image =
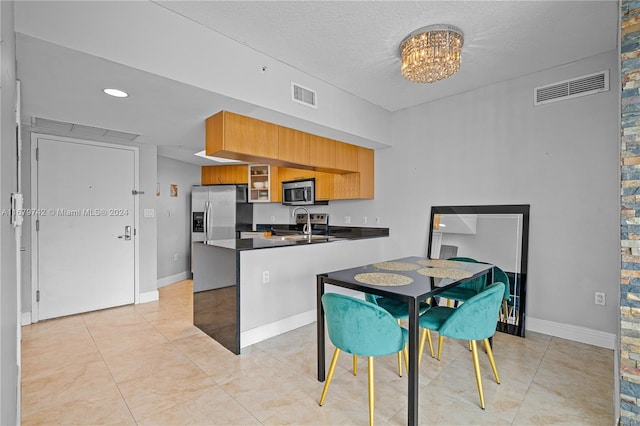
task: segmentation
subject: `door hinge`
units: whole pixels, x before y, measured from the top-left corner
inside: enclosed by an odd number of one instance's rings
[[[40,292],[38,289],[36,292],[36,301],[39,302],[40,300]]]
[[[133,233],[134,236],[138,235],[137,234],[137,229],[134,228]]]
[[[36,230],[38,233],[39,229],[39,219],[37,219],[36,222]]]
[[[39,148],[36,148],[35,151],[35,160],[38,161],[39,159]]]

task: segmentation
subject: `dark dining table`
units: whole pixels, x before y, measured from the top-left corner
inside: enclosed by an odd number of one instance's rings
[[[488,275],[489,282],[493,282],[493,265],[476,263],[462,262],[449,263],[435,259],[413,256],[336,271],[317,274],[317,366],[318,380],[323,383],[326,377],[325,366],[325,325],[324,312],[321,301],[327,284],[399,300],[407,303],[409,315],[408,321],[409,341],[408,397],[408,425],[418,425],[418,381],[419,313],[420,303],[450,288],[472,280],[478,277]],[[441,271],[427,271],[432,275],[439,275],[443,268],[466,271],[466,278],[438,278],[426,275],[424,269],[429,267],[436,267]],[[387,277],[395,283],[370,284],[362,281],[372,281],[380,283]],[[391,277],[387,274],[400,275],[401,277]],[[412,281],[402,286],[397,283]],[[463,275],[459,272],[451,275]]]

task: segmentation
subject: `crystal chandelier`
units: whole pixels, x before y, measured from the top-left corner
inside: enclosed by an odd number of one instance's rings
[[[439,24],[423,27],[413,32],[402,41],[400,51],[402,60],[401,73],[407,79],[417,83],[431,83],[448,77],[457,72],[460,66],[460,56],[463,43],[463,33],[459,28],[449,25]]]

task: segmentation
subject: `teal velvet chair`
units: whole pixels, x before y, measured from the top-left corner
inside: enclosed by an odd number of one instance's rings
[[[443,337],[465,340],[470,342],[475,373],[481,408],[485,409],[485,404],[476,341],[482,340],[484,344],[497,384],[500,381],[491,347],[488,339],[495,334],[502,299],[505,291],[503,283],[494,283],[478,294],[469,299],[457,308],[439,306],[431,308],[420,317],[420,326],[423,330],[419,347],[420,359],[424,348],[424,335],[427,330],[433,330],[439,332],[438,360],[440,360]]]
[[[439,297],[458,302],[463,302],[467,300],[482,291],[486,286],[486,276],[482,276],[459,285],[438,294]],[[447,260],[474,263],[483,263],[474,259],[466,257],[453,257]]]
[[[500,312],[501,321],[506,322],[509,315],[508,303],[511,299],[510,286],[510,281],[507,275],[503,270],[496,266],[494,266],[493,271],[493,282],[501,282],[505,284],[505,288],[503,296],[502,305]]]
[[[374,357],[394,354],[406,350],[406,345],[408,341],[408,331],[400,326],[397,321],[389,312],[377,305],[363,300],[335,293],[325,293],[322,298],[329,338],[336,348],[329,368],[327,377],[319,403],[322,407],[341,351],[354,355],[368,357],[368,389],[370,426],[374,424]]]
[[[440,297],[458,302],[463,302],[483,290],[486,286],[486,275],[447,290],[439,294]],[[505,288],[500,315],[502,320],[506,322],[509,312],[508,303],[511,299],[509,278],[503,270],[496,266],[493,267],[493,282],[501,282],[505,284]],[[484,263],[468,257],[453,257],[448,260],[476,263]]]
[[[505,288],[503,296],[502,305],[499,311],[500,319],[506,323],[509,312],[508,303],[511,299],[510,292],[509,278],[503,270],[496,266],[493,266],[493,283],[500,282],[505,284]],[[482,287],[481,289],[480,281],[468,288],[464,288],[454,295],[451,298],[457,302],[464,302],[480,292],[484,287],[486,276],[482,276]],[[453,260],[477,263],[483,263],[470,258],[464,258],[453,258],[449,260]],[[427,329],[427,335],[429,343],[430,353],[433,358],[434,355],[432,340],[430,334]],[[457,287],[455,287],[440,294],[445,294],[451,291],[455,291]],[[441,352],[441,341],[439,341],[438,351]],[[446,294],[443,298],[449,298]],[[423,335],[421,339],[425,339]],[[467,283],[460,285],[462,286]],[[471,346],[469,348],[471,351]]]
[[[379,306],[386,310],[401,324],[401,320],[409,318],[408,304],[404,302],[394,299],[365,293],[365,298],[366,300]],[[397,357],[398,374],[401,378],[402,374],[402,365],[401,354],[399,351]],[[424,313],[430,307],[428,303],[420,303],[420,314]],[[357,371],[357,356],[354,354],[353,361],[353,374],[356,375]],[[432,343],[430,333],[428,336],[430,344],[430,348],[432,348]],[[405,366],[408,366],[408,360],[405,355]]]

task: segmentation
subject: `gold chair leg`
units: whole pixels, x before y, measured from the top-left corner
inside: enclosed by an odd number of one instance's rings
[[[353,375],[356,376],[357,372],[357,355],[353,355]]]
[[[484,410],[485,408],[485,404],[483,390],[481,374],[479,362],[477,345],[475,340],[471,341],[472,353],[474,368],[479,395],[481,408]]]
[[[407,373],[409,372],[409,368],[408,361],[409,363],[408,356],[408,343],[407,343],[404,348],[402,352],[403,352],[405,364],[405,367],[407,371]]]
[[[438,342],[438,351],[437,360],[440,361],[442,348],[443,344],[443,336],[441,335],[439,335]]]
[[[337,362],[340,352],[339,348],[336,348],[332,359],[328,373],[319,403],[320,406],[322,406],[324,402],[330,383],[332,379]]]
[[[497,383],[500,384],[500,380],[495,362],[495,361],[490,343],[488,339],[484,339],[484,343],[487,354]]]
[[[503,322],[507,322],[508,320],[508,306],[507,301],[503,299],[503,310],[502,308],[503,314]]]
[[[428,329],[423,328],[421,334],[419,345],[419,356],[418,365],[421,365],[421,362],[423,354],[425,342],[428,338],[430,353],[430,354],[433,359],[434,355],[434,352],[433,345],[430,333],[430,330]]]
[[[419,343],[419,347],[418,351],[419,355],[418,362],[418,367],[419,365],[420,367],[423,354],[425,341],[426,339],[426,335],[428,330],[423,328],[421,332],[420,340]]]
[[[402,357],[401,352],[398,352],[397,355],[397,360],[398,374],[401,378],[402,376]],[[401,325],[401,320],[399,319],[397,319],[398,324]]]
[[[430,330],[427,329],[427,336],[430,350],[430,354],[433,359],[434,357],[434,352],[432,340],[430,333]]]
[[[374,402],[375,398],[374,379],[374,357],[368,357],[368,387],[369,409],[369,422],[370,426],[373,426],[374,422]]]

